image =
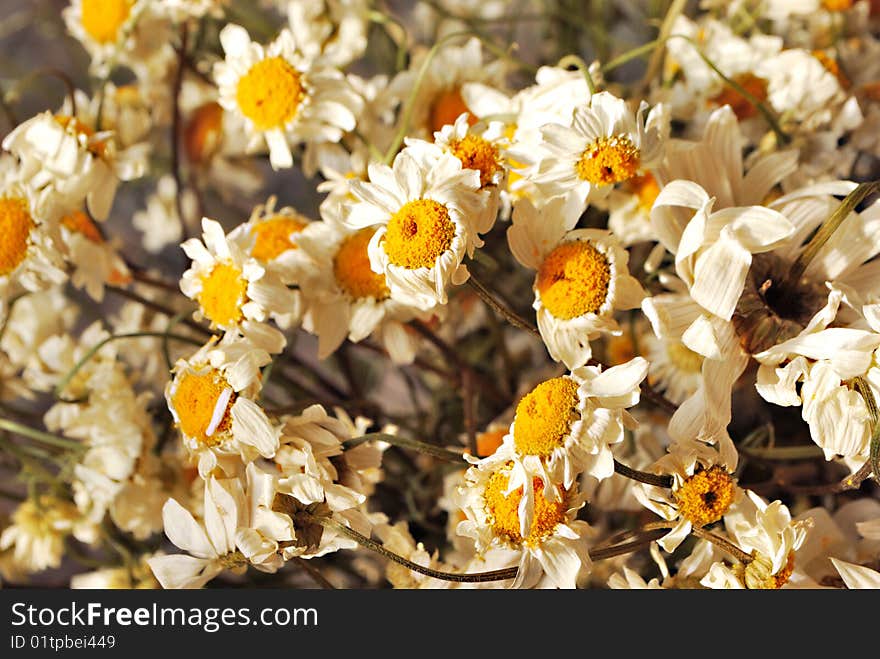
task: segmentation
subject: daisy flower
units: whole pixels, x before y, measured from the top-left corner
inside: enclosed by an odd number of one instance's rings
[[[723,520],[730,540],[753,558],[747,565],[738,564],[715,563],[700,583],[706,587],[719,588],[779,589],[788,584],[796,568],[795,553],[804,542],[811,524],[809,520],[793,521],[787,507],[779,500],[768,504],[752,491],[746,490],[746,496],[733,506]]]
[[[669,130],[663,106],[657,106],[649,112],[647,103],[643,102],[634,116],[625,101],[607,92],[599,92],[591,97],[589,104],[575,110],[571,124],[549,124],[541,130],[546,155],[541,155],[535,171],[527,174],[545,201],[574,192],[583,209],[589,201],[605,199],[615,184],[624,182],[657,164],[662,155],[663,145]]]
[[[60,224],[60,232],[65,247],[66,257],[74,267],[71,277],[71,281],[75,287],[84,289],[95,301],[102,301],[105,284],[125,285],[130,283],[132,279],[128,267],[113,245],[105,239],[102,233],[88,215],[83,210],[72,210],[61,217]]]
[[[67,278],[59,252],[58,247],[61,238],[47,202],[24,185],[14,180],[8,180],[2,184],[0,195],[0,299],[5,299],[10,291],[17,287],[35,291],[63,283]]]
[[[70,584],[70,589],[83,589],[106,590],[115,589],[122,590],[145,589],[156,589],[160,587],[149,566],[148,560],[160,554],[144,554],[135,558],[132,563],[123,567],[115,567],[101,568],[93,571],[80,573],[71,577]]]
[[[304,57],[298,50],[292,33],[285,28],[267,48],[251,41],[246,30],[236,24],[227,24],[219,35],[227,59],[215,65],[214,73],[220,92],[219,102],[224,109],[238,113],[245,121],[246,129],[252,136],[250,147],[257,148],[264,142],[268,145],[271,163],[274,169],[291,167],[293,163],[290,145],[310,141],[338,142],[344,133],[353,129],[363,100],[350,88],[341,72]]]
[[[665,488],[640,483],[634,489],[634,494],[640,503],[663,518],[676,524],[667,534],[657,541],[666,552],[673,552],[691,532],[692,528],[700,528],[720,521],[730,507],[743,495],[732,473],[736,465],[736,453],[731,443],[722,444],[723,452],[701,442],[693,440],[673,443],[668,449],[668,453],[657,461],[648,471],[672,476],[672,488]]]
[[[159,178],[154,192],[147,197],[146,208],[133,212],[132,225],[142,233],[141,243],[146,251],[156,254],[167,246],[179,243],[183,233],[182,223],[177,211],[177,187],[172,175],[166,174]],[[192,216],[196,213],[197,203],[193,190],[187,189],[182,194],[181,204],[185,215]]]
[[[479,171],[463,168],[459,160],[428,143],[412,143],[396,156],[391,167],[375,163],[369,166],[369,182],[352,180],[351,192],[361,202],[351,207],[345,223],[351,228],[358,229],[379,225],[368,246],[371,266],[375,273],[383,274],[392,298],[422,310],[447,303],[447,285],[464,283],[469,275],[463,261],[464,257],[473,255],[475,248],[482,245],[477,226],[483,216],[486,193],[479,193]]]
[[[522,507],[523,489],[511,486],[513,466],[510,462],[486,462],[468,469],[465,483],[458,491],[459,507],[467,517],[457,527],[458,533],[474,539],[478,554],[484,555],[496,550],[505,550],[519,567],[513,588],[529,588],[543,585],[559,588],[576,588],[578,576],[588,573],[592,567],[588,546],[592,531],[587,523],[576,519],[577,511],[585,504],[576,486],[565,488],[560,484],[535,478],[532,487],[538,492],[530,524],[523,524]],[[545,488],[555,490],[548,498]]]
[[[246,246],[226,235],[218,221],[202,218],[203,242],[194,237],[180,246],[194,263],[181,277],[181,290],[188,297],[199,302],[199,308],[194,315],[198,319],[207,319],[213,328],[219,328],[226,332],[238,332],[249,338],[259,347],[274,353],[280,353],[286,344],[284,335],[266,322],[270,316],[283,316],[294,311],[296,306],[296,295],[286,287],[278,273],[262,265],[253,256],[248,256]]]
[[[277,198],[272,195],[265,204],[257,205],[246,222],[238,226],[229,236],[230,240],[242,244],[250,244],[248,254],[264,266],[281,274],[283,282],[287,284],[295,283],[312,266],[311,259],[298,248],[297,239],[300,234],[312,221],[290,206],[275,209]]]
[[[37,499],[30,498],[20,503],[12,514],[11,525],[7,526],[0,535],[0,551],[13,548],[13,562],[28,573],[33,573],[60,566],[64,550],[64,539],[74,531],[80,520],[80,515],[76,507],[70,502],[48,495],[40,495]]]
[[[116,170],[116,147],[111,131],[96,132],[90,125],[68,114],[56,114],[46,111],[20,124],[3,139],[3,147],[21,159],[21,174],[32,188],[49,197],[55,195],[58,203],[67,207],[78,207],[85,201],[89,211],[96,220],[103,221],[108,217],[119,181]]]
[[[369,16],[370,6],[368,0],[287,0],[284,4],[290,30],[299,50],[309,59],[320,59],[336,67],[344,67],[360,57],[366,49],[368,32],[370,21]]]
[[[318,336],[318,359],[324,359],[335,351],[346,338],[356,344],[375,332],[396,363],[409,363],[414,359],[416,346],[414,339],[405,328],[405,323],[418,315],[417,310],[394,299],[386,283],[386,275],[372,271],[368,247],[377,231],[377,227],[368,227],[355,231],[329,223],[314,223],[300,234],[298,242],[304,252],[313,260],[314,268],[302,289],[305,305],[303,327]]]
[[[504,123],[494,121],[487,125],[483,122],[470,126],[470,114],[462,113],[452,125],[447,125],[434,134],[434,143],[444,151],[459,159],[463,169],[471,169],[479,171],[481,189],[489,192],[490,197],[485,206],[485,214],[476,224],[478,233],[484,233],[490,230],[496,219],[501,199],[501,191],[507,188],[507,165],[505,153],[508,143],[504,130]]]
[[[582,472],[600,480],[608,478],[614,473],[614,458],[611,447],[624,440],[624,428],[636,428],[636,422],[625,409],[636,404],[640,398],[639,385],[647,373],[648,363],[639,356],[625,364],[602,371],[601,367],[591,366],[575,369],[569,374],[547,380],[537,385],[519,401],[513,421],[501,447],[481,462],[512,463],[510,488],[525,487],[521,499],[520,519],[525,533],[539,498],[533,485],[536,479],[542,482],[546,498],[557,494],[550,484],[556,481],[568,490]]]
[[[225,339],[219,343],[214,338],[189,359],[179,359],[173,370],[174,377],[166,386],[165,397],[175,423],[180,430],[185,448],[197,458],[200,474],[206,475],[232,458],[250,462],[258,456],[272,457],[278,447],[280,429],[274,427],[262,409],[255,401],[260,388],[258,369],[271,361],[268,353],[252,345],[245,339]]]
[[[110,69],[114,60],[133,46],[129,42],[136,22],[149,4],[143,0],[72,0],[69,6],[62,11],[62,16],[69,32],[80,41],[91,57],[91,70],[96,75],[106,74]]]
[[[880,589],[880,572],[879,572],[868,567],[847,562],[840,559],[830,558],[831,561],[843,580],[848,589]]]
[[[555,199],[539,210],[525,198],[516,204],[507,236],[511,251],[521,264],[537,271],[533,287],[538,328],[552,358],[573,369],[582,366],[590,359],[592,352],[589,341],[598,337],[600,333],[621,333],[613,314],[617,310],[637,308],[645,295],[642,287],[627,270],[628,254],[610,232],[596,229],[574,229],[583,209],[574,194]]]

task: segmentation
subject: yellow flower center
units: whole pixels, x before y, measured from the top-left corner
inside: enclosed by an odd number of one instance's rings
[[[27,199],[16,197],[0,197],[0,276],[6,276],[13,272],[25,258],[27,254],[30,233],[36,226],[34,221],[30,214]]]
[[[242,271],[234,265],[227,263],[217,263],[208,274],[202,277],[202,290],[198,296],[199,303],[205,316],[217,326],[225,326],[237,323],[242,319],[241,306],[246,298],[247,282],[242,276]]]
[[[602,137],[588,146],[575,166],[577,175],[583,180],[599,186],[613,184],[628,180],[634,176],[639,168],[641,160],[639,150],[628,136],[623,135],[608,137]]]
[[[836,78],[842,89],[847,89],[851,86],[851,82],[841,69],[836,59],[822,50],[813,50],[811,54],[821,63],[824,68]]]
[[[86,142],[86,147],[89,152],[98,157],[104,157],[108,146],[106,140],[91,140],[95,133],[92,128],[77,118],[67,115],[54,115],[54,120],[67,131],[72,132],[79,138]]]
[[[725,468],[719,465],[714,465],[709,468],[698,472],[687,478],[679,488],[673,491],[673,496],[678,504],[681,515],[698,528],[720,520],[734,499],[736,491],[735,481]]]
[[[558,246],[545,258],[539,269],[536,280],[536,286],[543,304],[554,317],[561,319],[570,319],[589,313],[597,313],[607,298],[611,276],[610,264],[606,256],[588,241],[572,241]]]
[[[219,435],[231,428],[231,408],[235,401],[236,396],[222,375],[215,369],[211,369],[204,373],[185,372],[180,378],[170,400],[177,416],[179,426],[185,435],[207,446],[213,446],[220,442]]]
[[[387,299],[390,293],[385,281],[385,275],[375,272],[371,269],[368,251],[368,245],[376,230],[372,228],[365,228],[345,238],[342,242],[333,260],[333,267],[335,279],[342,290],[355,299],[373,298],[377,301]]]
[[[739,93],[741,92],[726,84],[722,91],[711,100],[718,106],[729,105],[738,119],[742,120],[758,115],[758,109],[744,96]],[[732,78],[735,82],[759,102],[767,100],[767,81],[751,73],[747,72],[737,75]]]
[[[703,359],[702,355],[691,350],[687,346],[682,343],[674,341],[667,341],[666,348],[667,355],[672,365],[682,372],[695,374],[700,373],[702,369]]]
[[[82,0],[82,6],[81,23],[85,31],[96,41],[101,44],[116,42],[119,37],[119,30],[129,17],[134,0]]]
[[[502,444],[507,431],[504,427],[496,430],[487,431],[480,433],[476,436],[476,443],[477,455],[480,457],[485,457],[494,453]]]
[[[557,448],[562,447],[570,431],[572,422],[578,418],[577,406],[578,402],[578,384],[572,379],[564,376],[548,380],[540,384],[521,399],[516,409],[513,430],[515,447],[520,454],[547,457]]]
[[[659,185],[654,177],[649,172],[643,175],[634,177],[628,182],[628,186],[633,194],[637,196],[639,209],[645,214],[649,214],[660,191]]]
[[[792,550],[788,555],[785,565],[775,574],[771,574],[772,564],[769,558],[753,552],[753,560],[743,569],[743,581],[748,589],[780,589],[789,581],[795,565],[795,554]]]
[[[499,151],[497,147],[480,136],[469,134],[460,140],[455,140],[449,143],[449,148],[453,155],[461,161],[463,168],[480,171],[480,183],[483,188],[492,183],[492,179],[501,167],[499,163]]]
[[[429,113],[429,127],[432,132],[440,131],[446,125],[454,124],[455,120],[464,112],[470,112],[464,101],[459,88],[453,88],[440,93],[435,99],[431,105]],[[471,113],[468,118],[468,124],[472,126],[477,123],[477,118]]]
[[[104,242],[103,237],[94,223],[87,214],[81,211],[75,211],[61,218],[61,223],[71,231],[82,235],[88,240],[96,244],[101,244]]]
[[[451,219],[447,208],[441,203],[428,199],[421,199],[408,202],[390,218],[384,238],[384,248],[392,264],[409,269],[434,266],[438,257],[451,247],[455,231],[455,226]]]
[[[299,233],[307,225],[305,221],[295,218],[284,216],[278,216],[255,224],[252,228],[252,232],[255,236],[255,241],[252,253],[253,257],[264,262],[271,262],[287,251],[297,248],[291,237],[294,233]]]
[[[504,470],[499,470],[490,476],[484,491],[485,504],[490,516],[492,528],[496,536],[510,544],[516,546],[523,544],[534,546],[553,533],[558,525],[565,522],[566,504],[566,492],[558,501],[550,502],[543,496],[543,482],[538,478],[533,479],[535,504],[532,522],[526,539],[521,534],[518,508],[523,494],[522,486],[508,495],[504,495],[509,483],[509,474]]]
[[[822,0],[822,6],[827,10],[833,12],[840,12],[848,10],[853,6],[853,0]]]
[[[209,159],[216,151],[220,145],[222,138],[223,109],[217,102],[207,102],[193,111],[184,129],[183,140],[185,151],[190,161],[198,163]]]
[[[282,57],[276,56],[259,61],[239,80],[236,92],[236,100],[243,114],[252,121],[257,129],[264,130],[281,127],[294,118],[305,95],[301,73]]]

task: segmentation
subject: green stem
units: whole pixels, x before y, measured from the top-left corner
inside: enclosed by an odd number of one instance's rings
[[[610,60],[601,67],[602,72],[606,73],[627,63],[632,60],[642,56],[651,52],[655,49],[661,40],[657,39],[630,50]]]
[[[378,433],[371,433],[342,442],[344,450],[349,450],[370,441],[378,440],[383,441],[398,447],[411,449],[446,461],[464,463],[463,453],[416,440],[386,433],[376,432]]]
[[[83,367],[97,352],[110,342],[120,339],[137,338],[145,338],[149,337],[166,339],[173,339],[198,346],[202,345],[199,341],[187,336],[179,334],[172,334],[168,332],[136,332],[124,334],[113,335],[106,338],[96,344],[90,349],[86,353],[74,366],[57,385],[54,392],[55,398],[60,398],[64,390]]]
[[[843,222],[863,200],[880,189],[880,180],[861,184],[846,197],[817,232],[795,260],[782,284],[782,290],[790,290],[789,287],[798,283],[809,265]]]
[[[80,450],[84,448],[84,444],[78,441],[72,440],[39,430],[5,419],[0,418],[0,430],[4,430],[52,446],[69,450]]]
[[[870,468],[863,476],[862,481],[873,473],[874,479],[880,481],[880,411],[875,397],[870,386],[864,377],[860,376],[854,379],[854,387],[863,398],[870,414],[872,425],[872,433],[870,443],[870,456],[869,460]],[[848,484],[855,489],[861,485],[861,481],[856,482],[855,478],[851,478]],[[862,475],[865,470],[864,466],[857,474]]]
[[[584,77],[591,96],[596,93],[596,89],[594,81],[589,71],[589,68],[582,58],[573,54],[568,54],[561,58],[556,66],[566,69],[570,66],[576,66],[580,71]]]

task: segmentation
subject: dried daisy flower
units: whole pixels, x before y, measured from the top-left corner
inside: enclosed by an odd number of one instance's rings
[[[396,363],[410,363],[415,357],[416,341],[405,328],[406,322],[422,313],[418,310],[393,298],[384,274],[371,270],[369,247],[378,229],[374,226],[353,230],[326,222],[312,224],[298,236],[298,243],[301,249],[312,261],[313,269],[301,287],[305,309],[302,327],[318,336],[318,359],[324,359],[335,351],[345,339],[356,343],[375,333]]]
[[[244,120],[247,132],[251,135],[250,148],[255,149],[264,143],[268,145],[271,165],[276,169],[291,167],[293,162],[290,146],[304,142],[338,142],[344,133],[353,129],[363,101],[347,84],[342,72],[301,54],[290,30],[284,29],[268,47],[252,42],[246,30],[236,24],[226,24],[220,36],[226,59],[215,66],[214,75],[220,90],[219,103],[224,109],[238,113]]]
[[[723,451],[696,440],[675,442],[668,449],[667,454],[655,462],[649,471],[671,476],[672,484],[670,489],[641,483],[634,488],[634,494],[641,504],[676,525],[657,542],[665,551],[673,552],[691,532],[692,528],[701,528],[719,521],[743,494],[733,475],[737,456],[732,444],[722,444]]]
[[[625,182],[658,164],[668,130],[668,120],[661,105],[648,112],[648,104],[643,101],[636,116],[629,110],[625,101],[607,92],[599,92],[591,97],[589,105],[575,110],[571,125],[550,124],[542,128],[543,145],[547,153],[538,163],[534,172],[526,174],[536,186],[543,201],[573,193],[583,209],[587,203],[607,197],[614,185]]]
[[[589,342],[603,333],[619,334],[621,330],[613,315],[616,310],[638,308],[645,294],[638,281],[630,275],[627,266],[629,255],[610,232],[596,229],[574,229],[581,214],[580,204],[573,195],[555,199],[539,210],[526,199],[516,203],[507,237],[511,252],[522,265],[537,271],[533,287],[538,328],[552,358],[571,368],[577,368],[587,363],[593,353]]]
[[[262,265],[253,257],[248,255],[247,248],[231,236],[227,237],[220,224],[207,218],[202,218],[203,242],[194,237],[180,246],[193,261],[192,267],[183,274],[180,284],[183,293],[200,304],[195,318],[209,320],[212,327],[243,335],[259,347],[273,353],[280,353],[286,344],[284,335],[266,322],[272,316],[286,316],[296,309],[296,296],[284,284],[279,273]]]
[[[23,501],[12,514],[11,524],[4,529],[0,535],[0,551],[13,548],[12,561],[27,574],[59,567],[64,551],[64,542],[66,537],[78,530],[81,525],[81,516],[75,505],[70,502],[47,494]]]
[[[479,172],[463,168],[459,160],[428,143],[413,143],[396,156],[391,167],[375,163],[369,166],[369,182],[351,181],[351,193],[362,202],[353,206],[344,222],[352,228],[359,229],[379,225],[368,246],[371,266],[375,273],[383,274],[392,298],[422,310],[446,304],[448,284],[463,284],[469,275],[463,260],[482,244],[478,225],[488,193],[480,193]]]
[[[250,462],[258,456],[272,457],[279,446],[280,430],[273,425],[255,400],[260,389],[259,368],[270,361],[269,355],[244,339],[227,339],[219,343],[214,338],[190,358],[178,360],[173,369],[174,378],[167,383],[165,398],[176,425],[180,430],[185,448],[197,460],[200,474],[206,476],[218,468],[236,473],[241,461]]]
[[[537,492],[531,522],[523,530],[522,515],[523,489],[510,486],[513,466],[510,462],[486,462],[468,469],[465,484],[459,488],[457,495],[460,508],[467,518],[458,524],[458,533],[474,539],[478,555],[503,551],[505,562],[519,567],[512,588],[542,587],[575,588],[579,577],[589,572],[591,568],[588,546],[592,531],[587,523],[576,519],[577,512],[585,503],[575,487],[565,489],[561,483],[550,482],[546,485],[537,477],[531,486]],[[549,497],[544,488],[555,490]]]

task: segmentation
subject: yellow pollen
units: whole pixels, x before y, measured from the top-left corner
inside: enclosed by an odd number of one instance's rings
[[[207,160],[217,151],[222,139],[223,108],[217,102],[207,102],[193,111],[184,129],[183,140],[185,151],[190,161],[198,163]]]
[[[61,218],[61,223],[71,231],[82,235],[88,240],[96,244],[102,244],[104,241],[100,232],[92,220],[83,211],[75,211]]]
[[[384,275],[373,271],[370,266],[368,251],[368,245],[376,230],[372,228],[365,228],[343,240],[333,260],[334,276],[340,288],[354,299],[372,298],[378,301],[389,298],[390,292],[386,284]]]
[[[514,422],[514,444],[520,454],[547,457],[557,448],[562,447],[570,431],[572,422],[578,418],[577,407],[578,403],[577,384],[573,379],[564,376],[548,380],[538,385],[521,399],[517,406]]]
[[[470,112],[464,101],[459,88],[453,88],[440,93],[432,103],[429,113],[429,127],[432,132],[440,131],[446,125],[454,124],[455,120],[464,112]],[[471,112],[468,117],[468,124],[472,126],[477,123],[477,119]]]
[[[729,105],[738,119],[742,120],[758,115],[758,109],[744,96],[731,86],[725,85],[722,91],[711,100],[717,106]],[[760,103],[767,100],[767,81],[751,73],[747,72],[734,76],[732,79]]]
[[[281,57],[277,56],[258,61],[239,81],[236,92],[236,100],[243,114],[252,121],[257,129],[264,130],[281,127],[294,118],[305,95],[301,74],[287,61]]]
[[[67,131],[71,131],[79,137],[85,138],[88,151],[99,157],[104,157],[107,149],[107,142],[103,140],[94,141],[91,139],[95,132],[92,128],[76,117],[65,115],[54,115],[54,120]]]
[[[822,4],[825,9],[832,12],[840,12],[848,10],[853,6],[853,0],[822,0]]]
[[[252,252],[253,257],[264,262],[271,262],[287,251],[298,248],[291,239],[292,234],[299,233],[306,226],[306,222],[295,218],[284,216],[277,216],[256,224],[252,227],[252,231],[255,236],[255,242]]]
[[[795,565],[795,554],[792,550],[787,557],[785,565],[775,574],[771,574],[772,562],[768,558],[753,551],[753,560],[744,568],[742,578],[747,588],[752,589],[780,589],[789,581]]]
[[[667,355],[671,363],[680,371],[687,373],[700,373],[702,369],[703,359],[702,355],[691,350],[687,346],[682,343],[674,341],[667,341],[666,348]]]
[[[733,479],[726,469],[719,465],[714,465],[709,468],[698,472],[687,478],[679,488],[673,491],[673,496],[678,504],[681,515],[698,528],[720,520],[735,498],[736,487]]]
[[[491,455],[500,447],[507,430],[503,428],[487,431],[478,434],[476,438],[476,442],[477,456],[484,457]]]
[[[208,434],[221,394],[230,387],[221,374],[215,368],[203,373],[187,372],[182,375],[171,398],[171,403],[179,420],[179,425],[184,434],[207,446],[213,446],[220,442],[220,435],[231,428],[231,408],[237,396],[233,393],[230,397],[223,414],[222,419],[212,434]]]
[[[575,167],[577,175],[583,180],[599,186],[613,184],[628,180],[634,176],[638,170],[641,162],[639,149],[635,146],[629,137],[625,135],[600,138],[587,147]]]
[[[560,501],[548,502],[543,495],[543,481],[538,478],[533,478],[533,483],[535,503],[532,523],[526,538],[521,535],[518,509],[523,493],[522,487],[505,496],[510,478],[506,470],[499,470],[491,475],[486,485],[484,493],[486,508],[490,515],[492,528],[496,536],[515,546],[523,544],[534,546],[553,533],[558,525],[565,522],[566,504],[565,499],[567,493],[563,493]]]
[[[842,89],[846,90],[851,86],[851,82],[841,69],[836,59],[822,50],[814,50],[810,53],[821,63],[824,68],[836,78]]]
[[[610,265],[605,255],[597,249],[588,241],[572,241],[558,246],[545,258],[538,271],[535,284],[543,304],[554,317],[565,320],[581,316],[588,313],[598,313],[608,295],[611,273]]]
[[[499,151],[497,147],[480,136],[469,134],[462,139],[450,142],[449,148],[453,155],[461,161],[463,168],[480,171],[480,181],[482,188],[490,184],[493,178],[500,168],[499,161]]]
[[[243,278],[241,270],[232,264],[224,263],[217,263],[209,273],[202,277],[202,290],[198,295],[198,300],[204,314],[214,324],[221,327],[237,323],[242,319],[241,307],[246,298],[247,281]]]
[[[633,177],[628,183],[630,190],[637,196],[639,209],[645,214],[649,214],[660,191],[659,185],[654,177],[649,172],[643,175]]]
[[[24,260],[27,254],[30,233],[35,227],[34,221],[30,214],[27,199],[16,197],[0,197],[0,276],[6,276],[13,272]]]
[[[450,248],[455,232],[455,226],[450,218],[448,210],[443,204],[429,199],[418,199],[407,203],[390,218],[384,238],[384,248],[392,264],[409,269],[434,266],[439,256]]]
[[[82,0],[82,6],[81,23],[85,31],[98,43],[105,44],[117,41],[119,37],[119,31],[129,16],[134,0]]]

